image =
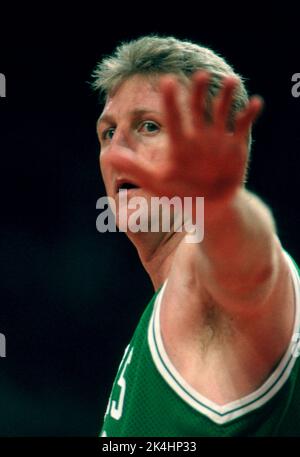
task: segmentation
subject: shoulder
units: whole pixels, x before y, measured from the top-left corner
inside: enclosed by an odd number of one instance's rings
[[[296,308],[300,309],[299,275],[292,259],[276,240],[279,258],[277,278],[269,297],[262,307],[258,307],[252,312],[241,313],[228,310],[211,295],[201,280],[201,274],[197,271],[199,259],[195,259],[193,246],[179,247],[161,297],[160,318],[160,329],[166,350],[175,366],[187,380],[197,383],[197,389],[213,396],[215,400],[234,399],[242,394],[247,394],[263,382],[282,357],[288,346],[295,330]],[[241,380],[233,389],[229,388],[231,371],[239,374]],[[211,387],[215,372],[218,372],[219,385],[212,392]]]

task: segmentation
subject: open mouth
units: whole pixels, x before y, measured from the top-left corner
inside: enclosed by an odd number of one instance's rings
[[[117,193],[123,190],[128,190],[126,191],[133,189],[138,189],[139,187],[133,183],[128,181],[124,181],[117,184]]]

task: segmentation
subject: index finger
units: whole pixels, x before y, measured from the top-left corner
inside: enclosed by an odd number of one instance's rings
[[[178,101],[179,84],[174,77],[168,76],[163,76],[160,81],[160,88],[162,96],[164,114],[165,116],[166,129],[170,136],[171,141],[178,144],[180,140],[181,141],[183,133],[183,120]]]

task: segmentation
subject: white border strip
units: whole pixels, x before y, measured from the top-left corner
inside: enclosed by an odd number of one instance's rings
[[[292,357],[292,351],[295,343],[292,339],[286,352],[275,370],[263,384],[260,388],[256,390],[252,393],[235,401],[221,406],[208,399],[197,392],[193,387],[188,384],[178,372],[170,360],[163,345],[160,329],[160,309],[162,298],[167,283],[167,279],[156,298],[153,311],[148,329],[148,342],[153,360],[158,370],[162,376],[169,385],[185,402],[217,424],[222,424],[226,423],[260,407],[272,398],[281,388],[288,378],[296,361],[296,357]],[[292,337],[300,329],[300,278],[293,262],[287,253],[283,251],[290,269],[294,288],[296,308],[295,313],[296,314]]]

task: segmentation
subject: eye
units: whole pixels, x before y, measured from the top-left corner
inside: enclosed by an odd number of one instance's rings
[[[144,133],[149,134],[156,133],[160,128],[158,124],[152,121],[143,121],[139,126],[138,131]]]
[[[102,132],[101,137],[101,139],[105,141],[105,140],[109,140],[112,139],[115,129],[114,127],[110,127],[106,129]]]

